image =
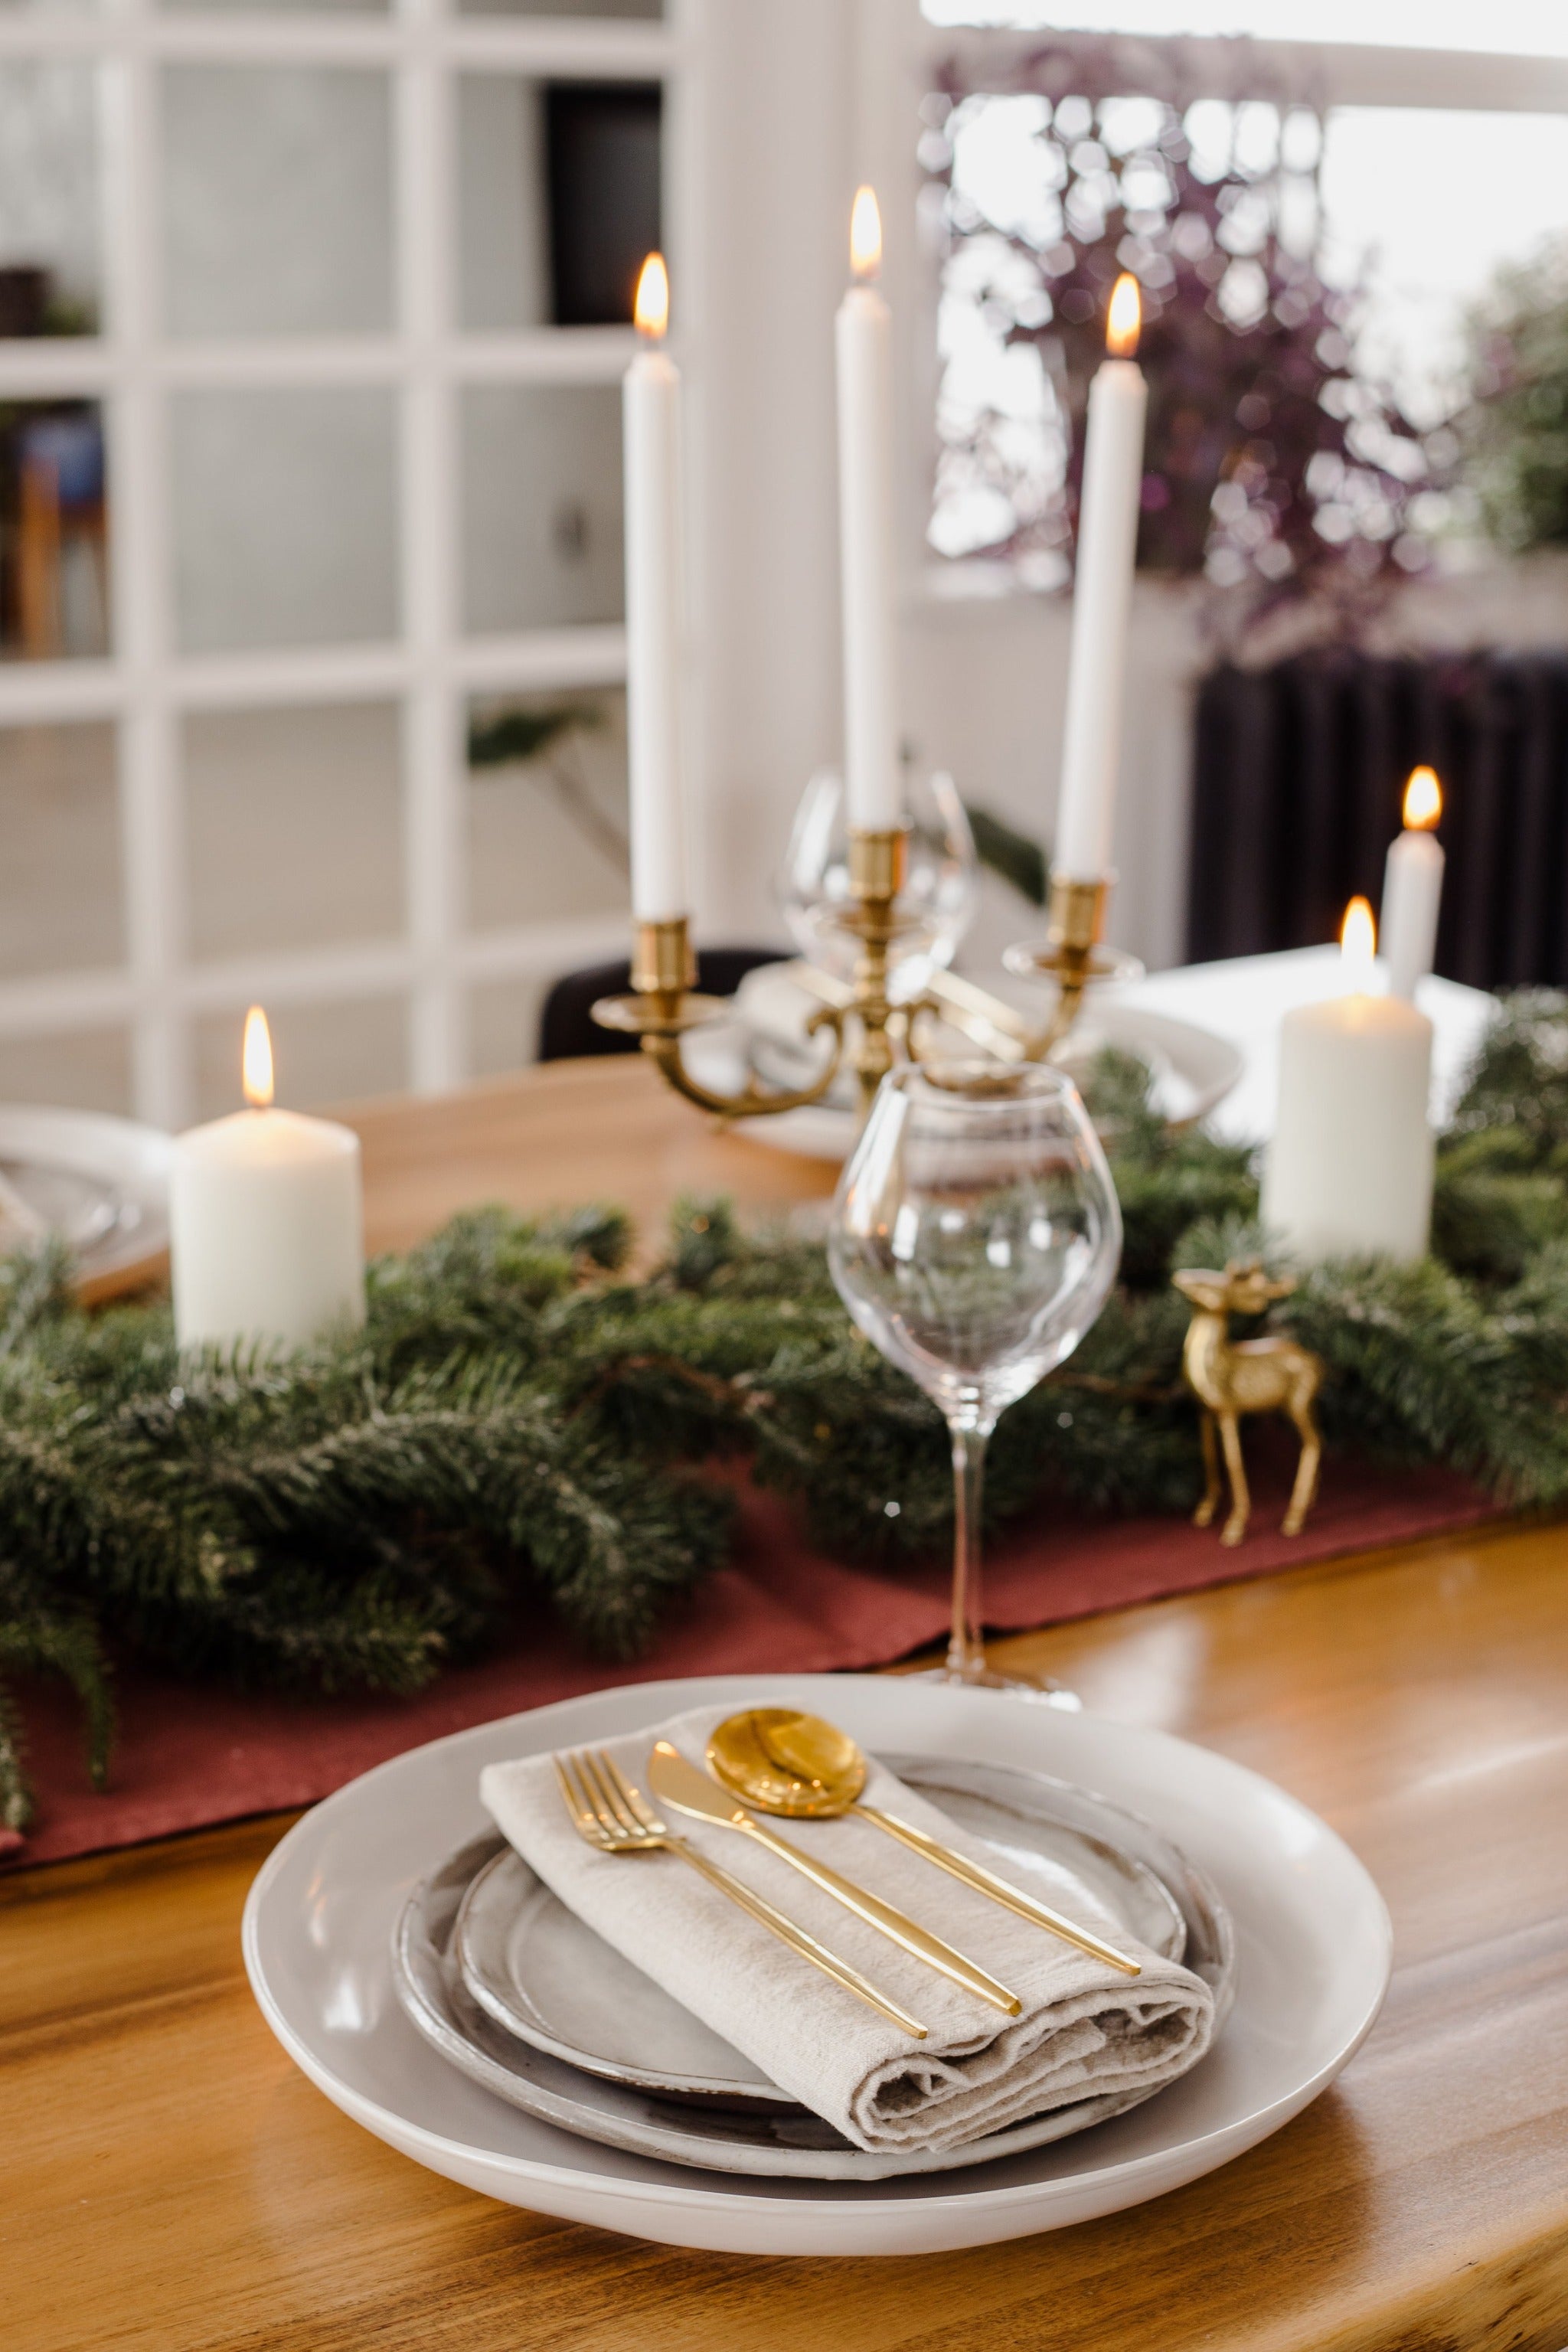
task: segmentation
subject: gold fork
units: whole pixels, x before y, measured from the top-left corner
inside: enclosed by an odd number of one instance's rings
[[[827,1976],[917,2039],[926,2039],[927,2029],[858,1972],[774,1906],[699,1851],[688,1839],[668,1830],[605,1750],[552,1758],[563,1798],[576,1832],[588,1843],[611,1855],[667,1852],[678,1855],[756,1921]]]

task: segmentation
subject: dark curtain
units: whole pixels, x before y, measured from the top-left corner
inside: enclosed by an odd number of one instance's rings
[[[1436,968],[1443,974],[1481,988],[1568,982],[1568,652],[1390,659],[1340,654],[1303,656],[1258,672],[1222,667],[1204,682],[1197,709],[1188,919],[1188,958],[1200,961],[1317,944],[1335,937],[1346,901],[1359,891],[1379,906],[1386,847],[1399,825],[1404,781],[1415,764],[1434,766],[1446,795],[1440,835],[1448,856]]]

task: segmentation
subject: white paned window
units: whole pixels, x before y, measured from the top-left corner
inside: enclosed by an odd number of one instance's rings
[[[0,9],[0,1096],[97,1104],[173,1126],[233,1106],[243,1009],[259,1000],[275,1018],[282,1092],[296,1104],[408,1086],[427,1093],[530,1056],[536,996],[557,971],[623,950],[626,898],[618,378],[630,354],[629,282],[596,197],[613,181],[627,218],[670,219],[671,104],[692,46],[668,0],[40,0]]]

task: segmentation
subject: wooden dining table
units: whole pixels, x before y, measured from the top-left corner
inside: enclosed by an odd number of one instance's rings
[[[403,2158],[334,2109],[283,2054],[252,2001],[240,1959],[239,1916],[248,1884],[292,1817],[254,1819],[148,1846],[16,1873],[0,1882],[0,2346],[13,2352],[1561,2352],[1568,2344],[1568,1542],[1557,1527],[1512,1525],[1232,1584],[1017,1637],[997,1647],[1005,1662],[1059,1675],[1107,1717],[1198,1740],[1274,1779],[1335,1825],[1373,1871],[1394,1915],[1395,1976],[1381,2021],[1339,2082],[1274,2137],[1206,2178],[1146,2206],[1058,2232],[973,2251],[886,2260],[762,2260],[646,2244],[489,2201]],[[378,1105],[349,1113],[363,1139],[372,1244],[412,1243],[459,1207],[493,1198],[530,1210],[594,1198],[622,1201],[651,1226],[680,1192],[727,1192],[753,1209],[820,1197],[832,1171],[742,1138],[713,1135],[638,1062],[562,1064],[441,1100]]]

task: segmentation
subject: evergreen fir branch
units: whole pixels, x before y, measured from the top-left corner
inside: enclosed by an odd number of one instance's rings
[[[1247,1218],[1256,1213],[1258,1190],[1248,1149],[1223,1142],[1200,1129],[1169,1130],[1151,1104],[1148,1069],[1133,1057],[1108,1050],[1098,1056],[1086,1083],[1086,1098],[1108,1140],[1124,1226],[1121,1282],[1131,1289],[1163,1287],[1182,1236],[1196,1223]]]
[[[1532,1392],[1505,1323],[1434,1259],[1403,1266],[1366,1258],[1320,1267],[1281,1312],[1290,1329],[1325,1358],[1330,1376],[1320,1402],[1326,1432],[1407,1459],[1441,1461],[1480,1478],[1506,1501],[1551,1501],[1568,1487],[1568,1429],[1561,1423],[1559,1399]]]
[[[595,730],[605,725],[603,710],[596,703],[585,702],[543,707],[511,706],[470,720],[467,760],[473,770],[534,760],[574,730]]]
[[[80,1608],[63,1604],[10,1565],[0,1561],[0,1670],[58,1674],[70,1685],[81,1706],[86,1724],[88,1768],[95,1787],[105,1785],[113,1733],[113,1712],[107,1666],[91,1621]],[[0,1681],[0,1827],[25,1832],[33,1813],[23,1764],[23,1738],[19,1711],[5,1684]]]
[[[51,1239],[37,1249],[23,1249],[0,1264],[0,1357],[10,1357],[42,1323],[68,1310],[71,1298],[72,1259],[69,1250],[61,1241]]]
[[[1544,1165],[1560,1157],[1568,1144],[1568,996],[1558,991],[1525,990],[1507,998],[1479,1046],[1448,1128],[1451,1139],[1464,1139],[1479,1133],[1513,1134],[1522,1138],[1534,1164]]]
[[[1046,905],[1047,876],[1046,849],[1039,840],[1021,833],[986,808],[969,803],[964,805],[978,861],[994,872],[1036,908]]]
[[[1568,1188],[1562,1174],[1539,1167],[1537,1147],[1518,1125],[1461,1133],[1437,1157],[1434,1192],[1432,1253],[1453,1270],[1489,1282],[1516,1281],[1537,1253],[1568,1231]]]
[[[410,1690],[502,1626],[550,1613],[603,1654],[628,1657],[726,1553],[731,1490],[706,1473],[717,1455],[743,1453],[757,1481],[784,1495],[818,1544],[897,1570],[947,1542],[952,1507],[947,1439],[936,1408],[852,1327],[834,1290],[821,1244],[787,1229],[747,1234],[726,1202],[680,1202],[663,1260],[643,1279],[626,1275],[631,1231],[619,1212],[595,1207],[531,1222],[493,1208],[458,1218],[425,1246],[372,1267],[366,1327],[288,1356],[248,1348],[180,1355],[165,1306],[79,1309],[57,1251],[0,1263],[0,1824],[17,1826],[27,1811],[15,1675],[63,1673],[79,1696],[100,1762],[110,1730],[105,1648],[181,1671],[321,1689]],[[1271,1318],[1322,1354],[1330,1371],[1321,1403],[1328,1442],[1462,1469],[1506,1499],[1568,1500],[1568,1000],[1534,993],[1506,1005],[1480,1053],[1438,1157],[1433,1257],[1415,1267],[1372,1261],[1313,1268]],[[1147,1076],[1123,1056],[1101,1056],[1089,1081],[1108,1139],[1127,1234],[1121,1284],[1076,1354],[998,1424],[986,1487],[991,1524],[1059,1501],[1119,1512],[1188,1508],[1198,1487],[1198,1448],[1180,1364],[1188,1309],[1169,1284],[1173,1268],[1267,1253],[1249,1154],[1199,1133],[1169,1134],[1147,1100]]]
[[[429,1683],[452,1648],[440,1591],[416,1598],[394,1573],[371,1573],[346,1583],[340,1573],[327,1573],[286,1558],[245,1592],[225,1595],[197,1629],[187,1622],[180,1628],[184,1664],[225,1672],[239,1686],[271,1684],[330,1695],[347,1688],[366,1687],[405,1696]]]
[[[15,1836],[26,1833],[34,1820],[35,1805],[26,1769],[26,1742],[19,1707],[4,1681],[0,1679],[0,1828]]]

